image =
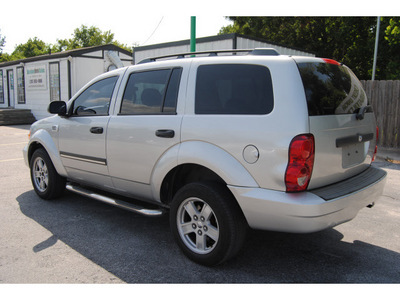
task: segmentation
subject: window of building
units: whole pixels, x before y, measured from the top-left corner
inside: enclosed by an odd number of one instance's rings
[[[84,116],[95,116],[108,115],[110,102],[118,76],[114,76],[109,78],[103,79],[93,84],[80,94],[75,100],[73,106],[73,115]]]
[[[18,104],[25,104],[25,88],[24,71],[24,67],[17,67],[16,72],[17,70],[17,100]]]
[[[59,101],[61,100],[60,95],[60,79],[59,62],[52,62],[54,63],[49,63],[49,74],[50,94],[50,101]]]
[[[0,104],[4,104],[5,103],[4,94],[4,87],[3,74],[3,70],[0,70]]]
[[[172,113],[176,113],[176,105],[182,69],[180,68],[156,70],[135,73],[130,75],[124,94],[120,112],[120,114],[128,115],[133,114],[149,114]]]
[[[242,64],[216,64],[212,65],[203,65],[198,68],[197,75],[195,102],[195,114],[267,114],[271,112],[273,108],[273,93],[271,77],[269,69],[263,66]]]

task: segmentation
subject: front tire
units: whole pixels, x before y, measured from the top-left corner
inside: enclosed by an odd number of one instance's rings
[[[65,178],[61,177],[56,171],[52,162],[49,156],[46,151],[42,148],[35,150],[32,156],[30,162],[30,166],[31,180],[35,191],[40,198],[47,200],[55,199],[62,195],[65,189],[66,182]]]
[[[180,189],[174,197],[171,204],[170,217],[170,222],[171,230],[179,246],[188,258],[196,262],[201,264],[210,266],[219,264],[235,256],[241,249],[245,239],[247,228],[247,224],[243,215],[236,201],[228,189],[224,186],[219,184],[206,182],[191,183]]]

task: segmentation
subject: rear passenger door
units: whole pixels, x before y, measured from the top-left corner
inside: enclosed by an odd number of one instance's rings
[[[177,102],[182,74],[182,67],[170,67],[162,69],[135,71],[125,76],[125,89],[119,94],[120,99],[117,103],[119,113],[111,118],[108,126],[107,147],[107,155],[109,172],[117,189],[132,194],[148,191],[151,176],[154,166],[159,159],[167,150],[180,142],[180,129],[182,116],[177,113]]]

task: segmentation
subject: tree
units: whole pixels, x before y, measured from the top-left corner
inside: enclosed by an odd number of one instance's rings
[[[41,55],[48,54],[50,50],[50,45],[46,44],[45,42],[41,40],[36,37],[32,38],[34,39],[30,38],[26,43],[22,44],[19,44],[15,49],[12,54],[12,55],[15,59],[19,59],[37,56]]]
[[[391,18],[389,22],[389,24],[386,28],[385,33],[385,40],[387,40],[390,46],[391,45],[399,45],[400,43],[400,18],[398,17],[396,18]]]
[[[88,27],[82,24],[81,27],[75,29],[72,38],[68,39],[58,39],[56,45],[48,44],[36,37],[29,39],[26,43],[20,44],[17,46],[11,55],[7,54],[2,54],[2,48],[5,43],[5,38],[0,36],[0,62],[5,61],[10,61],[52,53],[75,49],[84,47],[97,46],[109,44],[113,44],[129,51],[132,51],[129,47],[114,40],[114,35],[110,30],[103,32],[98,28],[94,26]]]
[[[114,40],[114,34],[110,30],[102,32],[100,29],[94,26],[88,27],[82,24],[81,27],[74,30],[73,37],[70,39],[61,39],[57,40],[57,44],[52,47],[52,52],[57,52],[85,47],[105,45],[108,44],[113,44],[123,48],[128,49],[128,47],[115,41]]]
[[[385,34],[383,43],[387,43],[389,45],[383,48],[381,58],[386,61],[385,65],[385,69],[388,74],[387,79],[395,80],[396,79],[400,79],[400,17],[395,17],[389,19],[389,25],[385,27]]]
[[[331,58],[335,59],[349,66],[357,75],[361,79],[370,79],[372,71],[373,57],[377,19],[374,17],[229,17],[229,19],[234,21],[234,24],[221,28],[220,34],[231,33],[238,33],[263,38],[272,42],[285,45],[289,47],[299,48],[317,54],[315,56]],[[392,52],[391,47],[388,42],[384,37],[386,28],[392,19],[399,19],[398,18],[382,18],[377,72],[376,79],[390,79],[396,75],[394,67],[387,69],[393,62],[400,61],[400,56],[394,54],[390,57],[386,56]],[[392,38],[398,37],[395,27],[397,23],[392,21],[393,33]]]
[[[2,60],[3,53],[3,48],[5,44],[5,37],[2,37],[1,33],[0,35],[0,63]],[[1,29],[0,31],[1,32]]]
[[[34,39],[30,38],[26,43],[20,44],[15,48],[11,55],[6,53],[1,55],[0,58],[0,62],[7,61],[11,61],[41,55],[48,54],[50,50],[50,45],[48,45],[44,42],[36,37]]]

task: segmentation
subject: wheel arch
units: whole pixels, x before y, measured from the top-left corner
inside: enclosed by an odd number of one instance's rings
[[[37,149],[42,148],[47,152],[58,174],[65,177],[67,176],[67,172],[62,164],[58,149],[53,139],[49,133],[46,130],[42,129],[35,132],[31,138],[27,153],[28,163],[29,165],[33,154]]]
[[[169,172],[165,177],[162,183],[159,194],[160,194],[160,201],[165,204],[169,205],[173,197],[180,188],[190,183],[196,182],[207,181],[216,182],[226,186],[226,182],[217,174],[211,170],[203,166],[195,164],[183,164],[176,167]]]
[[[167,151],[155,166],[152,176],[151,185],[154,199],[167,205],[179,188],[188,183],[198,181],[212,181],[227,185],[254,187],[259,187],[254,179],[241,163],[235,159],[232,155],[220,148],[209,143],[198,141],[188,141],[174,147]]]

